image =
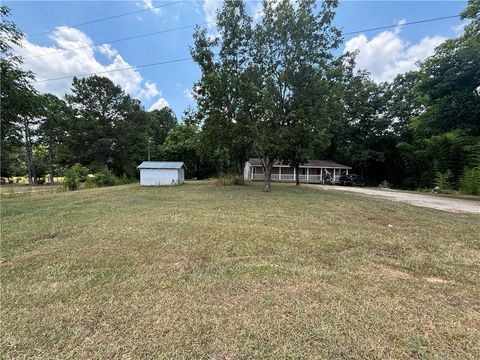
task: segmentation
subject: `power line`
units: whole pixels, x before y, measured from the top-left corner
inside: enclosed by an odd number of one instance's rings
[[[33,81],[32,83],[39,83],[60,80],[69,79],[75,77],[83,77],[101,74],[111,73],[115,72],[128,70],[142,68],[174,63],[186,61],[193,60],[193,58],[189,57],[187,58],[183,58],[166,61],[151,63],[147,64],[116,69],[90,73],[67,76],[55,78],[46,79]]]
[[[88,45],[70,48],[31,56],[23,58],[24,60],[62,53],[73,50],[77,50],[86,48],[90,48],[92,46],[111,44],[147,37],[161,34],[171,32],[192,28],[196,26],[201,26],[210,24],[216,22],[214,21],[192,24],[179,27],[162,30],[154,32],[146,33],[118,39],[116,39],[109,41],[96,43]],[[416,24],[435,21],[459,17],[459,15],[452,15],[449,16],[434,18],[394,25],[391,25],[373,28],[344,33],[343,36],[357,34],[359,33],[385,29]]]
[[[367,32],[385,29],[404,26],[417,24],[435,21],[459,17],[461,15],[452,15],[450,16],[449,16],[434,18],[416,21],[415,22],[401,23],[396,25],[392,25],[373,28],[355,31],[349,32],[343,34],[344,36],[346,35],[359,34],[357,33]]]
[[[175,5],[186,2],[186,0],[181,0],[183,1],[178,1],[152,7],[144,9],[128,12],[115,15],[107,17],[91,20],[86,22],[80,23],[74,25],[70,25],[70,27],[77,27],[94,23],[102,22],[105,21],[130,15],[145,12],[170,6]],[[53,32],[56,30],[50,30],[41,32],[28,35],[29,37],[33,37],[48,34]]]
[[[60,50],[52,52],[40,54],[23,58],[24,60],[51,55],[53,55],[69,51],[74,50],[82,49],[100,45],[112,44],[130,40],[151,36],[170,32],[177,31],[190,28],[194,28],[196,25],[201,26],[206,25],[214,22],[203,22],[205,23],[192,24],[174,28],[153,32],[136,35],[129,37],[112,40],[107,42],[103,42],[82,46],[65,49]]]
[[[193,58],[189,57],[187,58],[183,58],[166,61],[152,63],[135,66],[133,66],[117,69],[98,72],[83,74],[74,75],[55,78],[46,79],[33,81],[32,83],[39,83],[60,80],[69,79],[75,77],[82,77],[94,75],[99,74],[103,74],[127,70],[136,69],[155,66],[173,63],[186,61],[193,60]],[[345,33],[342,35],[348,35],[372,31],[385,29],[394,27],[411,25],[416,24],[447,19],[452,18],[459,17],[459,15],[448,16],[422,20],[406,23],[394,25],[372,28]],[[172,31],[183,28],[182,26],[181,28],[169,29],[158,32],[130,37],[127,39],[133,38],[137,38],[154,34],[159,33]],[[121,38],[114,41],[123,41]],[[186,25],[189,27],[197,25]],[[109,43],[113,43],[113,41]]]

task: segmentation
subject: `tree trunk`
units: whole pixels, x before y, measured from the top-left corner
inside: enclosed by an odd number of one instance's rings
[[[51,145],[51,143],[48,149],[49,155],[49,159],[50,175],[49,173],[50,179],[50,183],[53,184],[54,182],[54,170],[53,157],[53,153]]]
[[[294,164],[295,172],[295,181],[297,186],[301,185],[300,184],[299,177],[299,164],[297,163]]]
[[[25,144],[26,156],[26,160],[27,164],[28,172],[29,185],[32,185],[36,183],[36,179],[34,166],[33,162],[32,147],[31,136],[28,119],[24,119]]]
[[[271,166],[267,168],[266,167],[265,176],[264,191],[269,192],[271,191]]]
[[[266,192],[270,192],[271,190],[271,173],[272,169],[273,161],[272,162],[268,156],[262,159],[263,163],[264,173],[264,191]]]

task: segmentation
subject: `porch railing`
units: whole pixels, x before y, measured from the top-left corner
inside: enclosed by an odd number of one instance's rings
[[[299,175],[299,181],[302,182],[324,182],[325,178],[320,175]],[[273,181],[277,181],[294,182],[295,178],[293,174],[271,174],[271,180]],[[253,180],[264,180],[266,176],[262,173],[263,174],[250,174],[250,179]],[[335,179],[337,183],[339,179],[339,176]]]

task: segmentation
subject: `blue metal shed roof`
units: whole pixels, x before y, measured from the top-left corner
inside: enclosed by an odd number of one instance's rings
[[[141,169],[179,169],[185,166],[183,162],[168,162],[164,161],[160,162],[154,161],[144,161],[136,168]]]

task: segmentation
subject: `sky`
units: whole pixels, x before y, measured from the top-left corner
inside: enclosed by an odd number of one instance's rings
[[[223,2],[214,0],[182,1],[172,0],[164,1],[138,0],[134,1],[2,1],[13,10],[11,18],[27,36],[22,47],[15,51],[24,58],[24,67],[34,72],[38,82],[33,85],[41,92],[49,92],[61,97],[70,91],[71,78],[42,82],[42,80],[94,73],[153,63],[189,58],[193,29],[189,25],[205,23],[211,33],[215,32],[215,12]],[[358,50],[357,68],[368,70],[376,82],[391,80],[398,74],[415,69],[417,61],[424,59],[433,53],[434,48],[446,39],[457,37],[462,33],[464,24],[459,18],[347,35],[337,54],[350,50]],[[188,60],[135,69],[103,73],[133,97],[139,98],[147,111],[170,105],[179,118],[189,106],[196,107],[192,95],[192,88],[200,76],[200,70],[193,61]],[[340,1],[334,23],[346,33],[378,27],[459,14],[467,5],[467,0],[444,1],[357,1]],[[182,27],[182,29],[119,42],[113,40]],[[246,1],[249,13],[258,17],[261,3],[257,1]],[[92,22],[104,17],[112,17],[105,21]],[[117,15],[131,12],[137,12],[126,16]]]

